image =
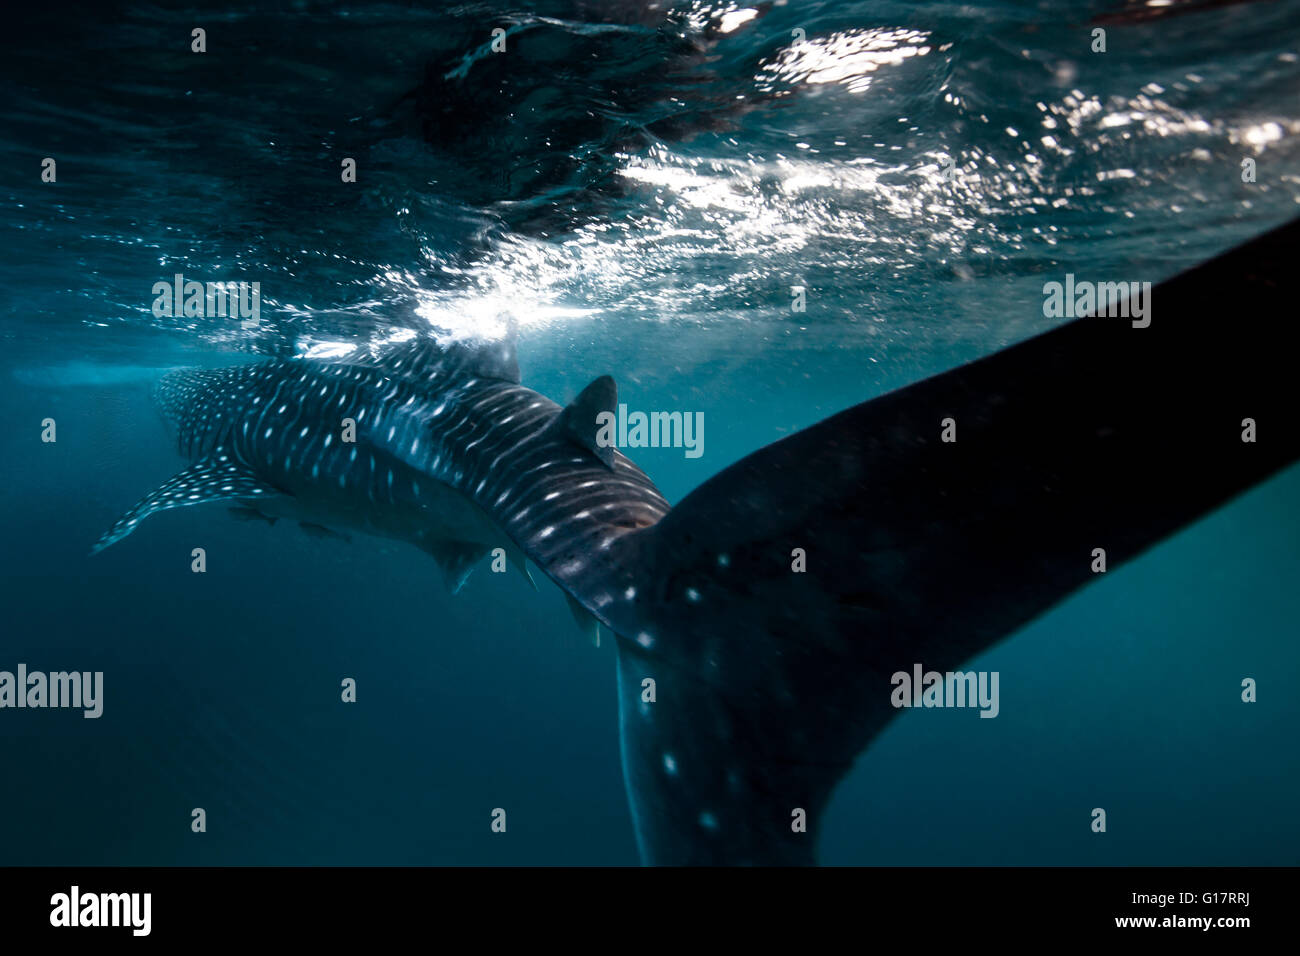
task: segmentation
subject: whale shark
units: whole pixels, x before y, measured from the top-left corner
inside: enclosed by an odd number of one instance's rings
[[[1110,571],[1300,458],[1293,370],[1299,342],[1288,272],[1300,250],[1299,219],[1154,287],[1147,326],[1100,314],[1074,320],[988,356],[865,402],[758,450],[715,475],[673,507],[623,452],[598,440],[598,421],[619,403],[614,378],[600,375],[564,407],[521,384],[514,341],[442,344],[425,339],[364,348],[346,356],[276,360],[227,368],[171,370],[156,385],[157,401],[190,464],[123,515],[94,547],[101,552],[159,510],[221,501],[268,518],[287,517],[341,534],[361,533],[409,542],[440,563],[453,590],[495,549],[525,576],[535,566],[564,592],[583,627],[615,644],[623,773],[641,860],[647,864],[798,865],[814,863],[820,819],[835,785],[893,717],[891,674],[921,660],[937,671],[953,670],[1095,579],[1094,551],[1104,549]]]

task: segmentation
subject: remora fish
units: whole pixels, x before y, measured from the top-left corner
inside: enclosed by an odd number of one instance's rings
[[[180,505],[232,499],[271,513],[413,541],[442,561],[454,583],[491,547],[506,547],[516,564],[526,555],[566,592],[581,614],[616,634],[624,773],[641,855],[649,863],[807,863],[813,861],[818,819],[837,780],[892,716],[890,674],[920,660],[938,672],[955,668],[1093,579],[1092,550],[1105,548],[1110,569],[1300,457],[1292,368],[1299,345],[1294,303],[1283,285],[1300,249],[1300,220],[1156,287],[1151,327],[1103,317],[1081,319],[983,359],[849,409],[751,455],[712,478],[672,509],[644,474],[618,452],[596,444],[596,415],[617,405],[613,380],[599,377],[565,409],[520,385],[512,350],[411,345],[350,360],[298,360],[165,376],[158,395],[193,465],[146,497],[100,541],[100,549],[128,534],[149,513]],[[956,422],[957,442],[939,440],[945,418]],[[356,421],[356,442],[341,441],[345,417]],[[656,703],[640,699],[646,678],[656,680]],[[806,552],[807,572],[791,571],[795,548]],[[792,814],[806,812],[808,832],[794,832]],[[1256,422],[1256,441],[1243,441],[1245,419]]]

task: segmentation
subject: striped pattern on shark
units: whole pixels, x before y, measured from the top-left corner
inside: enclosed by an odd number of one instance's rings
[[[985,358],[867,402],[759,450],[711,478],[672,509],[645,475],[617,451],[596,443],[597,417],[618,403],[612,378],[597,378],[565,409],[521,385],[512,348],[409,344],[341,360],[291,360],[212,371],[178,371],[163,377],[157,397],[192,465],[128,511],[96,547],[107,547],[161,508],[231,499],[261,512],[413,542],[443,563],[453,587],[491,547],[504,546],[517,567],[529,558],[566,592],[580,619],[616,635],[623,768],[640,854],[648,864],[812,863],[820,819],[835,784],[893,716],[891,674],[921,660],[929,670],[952,671],[1091,581],[1092,549],[1103,546],[1110,570],[1300,458],[1293,370],[1300,334],[1288,281],[1300,248],[1299,220],[1154,288],[1155,319],[1148,329],[1101,317],[1080,319]],[[956,421],[957,442],[939,439],[947,418]],[[356,422],[356,442],[341,441],[345,417]],[[792,569],[793,549],[806,552],[807,572]],[[647,678],[657,683],[655,703],[641,696]],[[1242,440],[1246,420],[1258,425],[1258,440]],[[791,825],[802,810],[807,830]]]

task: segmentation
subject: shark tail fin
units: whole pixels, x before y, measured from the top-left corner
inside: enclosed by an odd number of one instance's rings
[[[618,639],[625,772],[643,859],[660,863],[807,863],[813,860],[818,818],[839,778],[894,714],[892,674],[952,670],[1094,579],[1099,551],[1110,570],[1300,458],[1294,366],[1300,355],[1300,331],[1290,276],[1300,251],[1299,220],[1148,290],[1143,323],[1120,317],[1082,318],[980,360],[862,404],[753,453],[701,485],[656,525],[619,539],[620,559],[636,569],[637,607],[605,615]]]

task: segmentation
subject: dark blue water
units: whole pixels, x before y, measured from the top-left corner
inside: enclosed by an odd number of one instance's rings
[[[517,324],[524,383],[560,401],[606,371],[634,407],[704,412],[704,456],[657,448],[633,456],[673,502],[744,454],[851,405],[1044,330],[1043,284],[1063,275],[1158,281],[1300,213],[1300,2],[1251,3],[1136,22],[1105,21],[1107,52],[1091,52],[1093,21],[1121,3],[789,3],[742,23],[735,5],[683,4],[672,19],[628,5],[227,4],[225,12],[125,3],[23,13],[3,43],[0,396],[2,669],[104,671],[104,714],[0,709],[0,863],[636,863],[618,756],[612,652],[584,645],[556,588],[478,571],[453,599],[429,558],[397,542],[318,540],[287,524],[237,523],[221,505],[166,511],[103,555],[87,551],[120,512],[183,466],[149,401],[149,383],[165,368],[334,350],[416,331],[491,336]],[[968,710],[907,712],[887,729],[837,791],[822,830],[821,859],[831,864],[1276,864],[1300,862],[1297,613],[1300,609],[1300,471],[1290,469],[1075,596],[971,665],[1001,672],[1001,715],[984,721]],[[262,283],[261,321],[154,317],[152,286],[173,276]],[[1091,808],[1107,808],[1108,833],[1089,831]],[[486,49],[496,25],[508,29],[506,53]],[[507,834],[489,831],[494,807],[509,811]],[[1258,703],[1240,702],[1245,677],[1259,681]],[[193,27],[207,29],[207,53],[190,52]],[[192,808],[207,810],[208,832],[190,832]],[[357,703],[339,701],[343,678],[357,680]],[[207,573],[190,572],[194,547],[207,549]],[[807,312],[791,312],[792,286],[806,289]],[[57,159],[57,182],[41,182],[42,158]],[[56,419],[57,443],[41,442],[43,419]],[[346,157],[357,160],[357,183],[339,179]]]

